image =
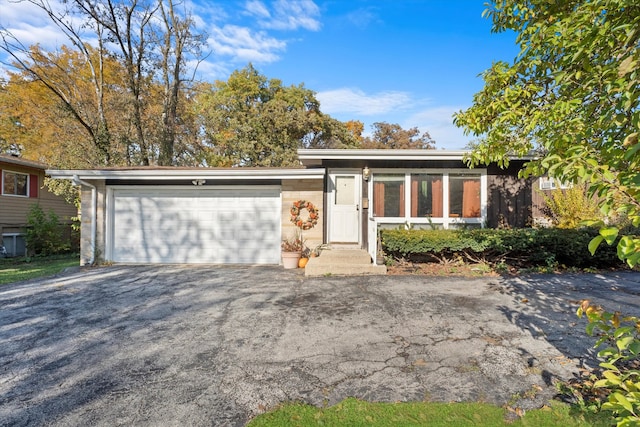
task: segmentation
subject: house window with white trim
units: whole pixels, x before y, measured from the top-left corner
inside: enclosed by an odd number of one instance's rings
[[[486,200],[486,175],[485,171],[475,172],[451,170],[453,171],[409,171],[405,173],[387,173],[383,171],[373,171],[372,176],[372,214],[378,223],[436,224],[447,227],[451,224],[482,224]]]
[[[481,185],[479,176],[460,175],[456,174],[449,174],[449,218],[481,218]]]
[[[20,173],[8,171],[2,171],[2,195],[8,195],[28,197],[29,181],[29,175],[27,174]]]
[[[430,217],[443,217],[443,174],[411,174],[411,218]]]
[[[405,205],[404,192],[405,178],[404,174],[380,174],[374,176],[374,216],[387,217],[403,217],[405,214]]]

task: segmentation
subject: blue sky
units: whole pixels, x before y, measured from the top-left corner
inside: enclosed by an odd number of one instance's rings
[[[365,123],[365,133],[371,133],[371,124],[378,121],[397,123],[405,128],[416,127],[431,134],[438,149],[462,149],[470,139],[452,124],[452,114],[471,105],[473,94],[482,88],[482,80],[478,75],[497,60],[512,61],[518,52],[514,34],[491,34],[490,21],[481,17],[485,0],[236,0],[202,1],[184,4],[192,11],[200,30],[208,34],[207,61],[199,66],[200,78],[207,80],[226,79],[231,72],[251,62],[265,76],[282,80],[287,85],[301,83],[318,94],[322,111],[339,120],[359,120]],[[22,3],[0,0],[0,23],[14,32],[27,44],[38,42],[44,45],[65,42],[42,15]]]

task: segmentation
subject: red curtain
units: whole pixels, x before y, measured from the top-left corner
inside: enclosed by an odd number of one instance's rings
[[[462,215],[465,218],[475,218],[480,217],[480,182],[477,180],[465,180],[463,183]]]
[[[405,216],[405,199],[404,182],[400,184],[399,190],[400,194],[399,200],[400,198],[399,214],[400,218]]]
[[[411,217],[418,217],[418,186],[419,182],[417,178],[417,177],[412,176],[411,187]]]
[[[384,200],[385,188],[383,182],[374,182],[374,211],[373,215],[377,217],[384,217]]]
[[[441,179],[436,179],[431,182],[432,198],[432,210],[431,217],[443,217],[443,185]]]

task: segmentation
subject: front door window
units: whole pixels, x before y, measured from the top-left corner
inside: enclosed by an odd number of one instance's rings
[[[359,201],[361,197],[360,193],[361,187],[360,185],[361,177],[358,173],[348,173],[331,173],[330,177],[332,188],[332,192],[329,224],[329,239],[331,243],[335,243],[358,244],[360,237],[360,210]]]
[[[355,177],[351,176],[336,176],[335,180],[336,184],[336,196],[335,205],[355,205]]]

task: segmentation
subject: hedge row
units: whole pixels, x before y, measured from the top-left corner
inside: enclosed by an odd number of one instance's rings
[[[598,234],[598,229],[592,228],[571,229],[541,228],[539,229],[512,229],[508,230],[486,229],[460,230],[381,230],[382,249],[387,257],[417,262],[442,261],[463,259],[506,264],[519,267],[538,266],[559,266],[584,268],[619,268],[625,265],[617,256],[616,247],[602,244],[593,257],[588,250],[589,241]]]

